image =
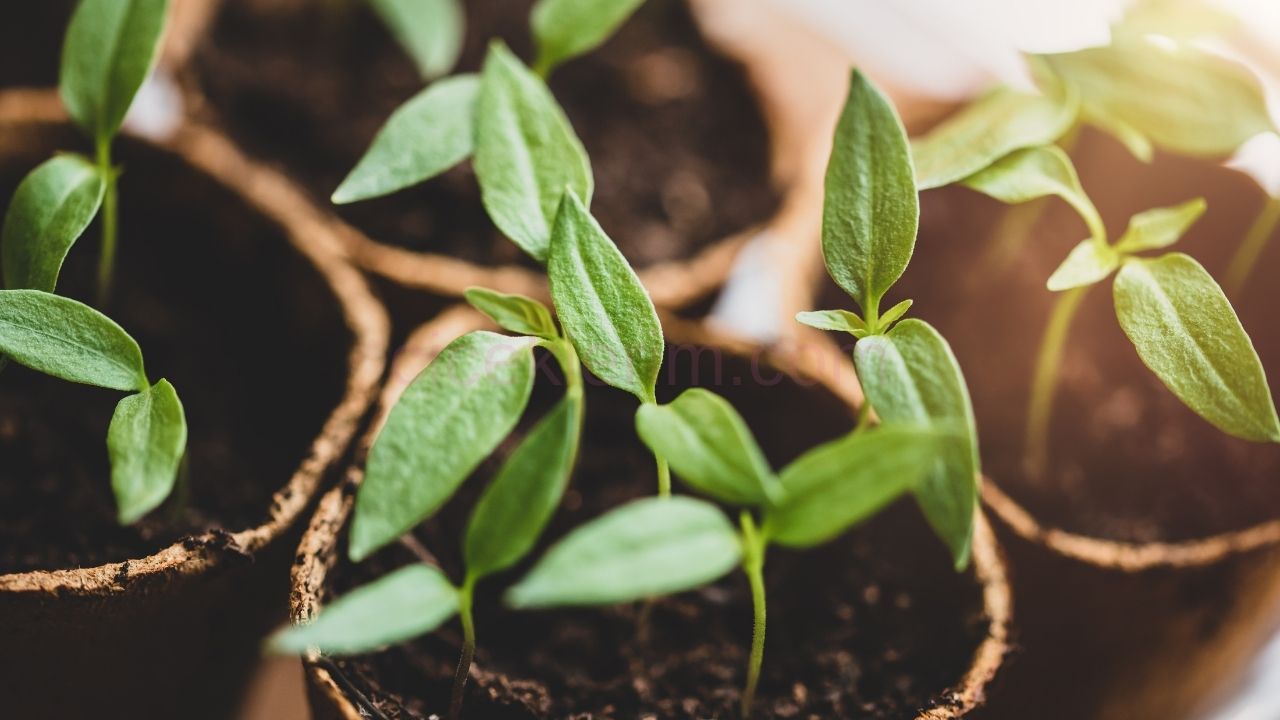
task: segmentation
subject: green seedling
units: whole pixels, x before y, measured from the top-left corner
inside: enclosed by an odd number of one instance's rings
[[[413,61],[421,77],[429,81],[448,73],[455,65],[461,52],[465,38],[465,15],[461,0],[369,0],[372,7]]]

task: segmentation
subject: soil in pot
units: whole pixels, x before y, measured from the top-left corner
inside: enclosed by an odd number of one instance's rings
[[[772,550],[769,560],[770,624],[758,718],[910,718],[962,678],[987,630],[980,588],[970,574],[957,574],[910,501],[903,501],[864,527],[811,554]],[[637,606],[600,610],[515,613],[503,610],[494,597],[525,568],[520,568],[478,589],[479,654],[464,710],[464,717],[530,720],[536,718],[702,718],[735,716],[750,643],[751,609],[746,582],[738,572],[704,590],[659,600],[652,610],[645,638],[638,636]],[[659,395],[665,402],[689,385],[706,385],[728,396],[740,408],[775,464],[785,463],[816,443],[850,430],[853,420],[848,408],[823,389],[783,378],[775,369],[712,350],[685,347],[669,354]],[[655,485],[653,459],[634,436],[634,400],[621,392],[588,383],[586,435],[573,485],[542,544],[623,501],[653,493]],[[460,639],[452,624],[436,634],[369,655],[337,660],[332,668],[387,718],[428,717],[445,709]],[[437,517],[414,533],[452,575],[458,572],[458,542],[477,494],[498,464],[492,460]],[[416,558],[411,551],[397,544],[357,567],[341,563],[332,576],[338,594]],[[525,421],[539,417],[561,393],[556,375],[542,375]],[[499,457],[514,448],[515,437],[502,446]]]
[[[604,47],[557,70],[550,83],[592,158],[597,183],[593,212],[636,265],[690,257],[701,247],[767,219],[779,203],[770,180],[768,133],[742,70],[707,47],[682,0],[650,0]],[[225,2],[208,39],[195,53],[190,70],[220,123],[251,153],[279,163],[325,204],[392,111],[424,86],[410,61],[364,3]],[[481,263],[530,262],[492,226],[483,209],[469,164],[418,187],[386,198],[343,207],[338,212],[376,240],[415,250],[441,253]],[[466,3],[468,33],[458,71],[478,70],[490,37],[501,37],[525,58],[531,56],[527,19],[532,0],[474,0]]]
[[[189,426],[187,504],[172,502],[132,527],[119,527],[109,481],[105,435],[119,393],[62,382],[18,366],[9,366],[0,379],[0,572],[85,567],[146,556],[183,537],[211,529],[242,530],[267,520],[273,493],[285,486],[343,393],[350,336],[324,278],[284,239],[282,232],[228,190],[196,172],[169,153],[131,141],[117,144],[121,176],[120,244],[114,297],[105,311],[139,341],[152,379],[170,378],[184,403]],[[0,142],[0,197],[9,198],[21,177],[57,149],[86,149],[76,133],[66,126],[34,126],[5,134]],[[96,222],[71,251],[58,291],[89,303],[93,295],[99,233]]]

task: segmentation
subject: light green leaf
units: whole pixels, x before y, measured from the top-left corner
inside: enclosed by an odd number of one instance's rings
[[[757,506],[771,502],[779,494],[778,482],[744,420],[725,399],[705,389],[695,388],[685,391],[668,405],[644,404],[635,415],[638,434],[656,455],[666,458],[679,477],[690,486],[716,499],[735,505]]]
[[[1108,46],[1043,57],[1056,75],[1079,90],[1084,119],[1106,126],[1120,123],[1159,146],[1187,155],[1218,157],[1232,153],[1249,138],[1275,128],[1268,113],[1261,83],[1246,67],[1188,43],[1158,44],[1147,39],[1120,35]]]
[[[153,386],[139,393],[125,397],[118,403],[109,427],[107,443],[111,466],[111,478],[121,524],[132,524],[162,503],[172,490],[186,449],[187,427],[183,406],[175,390],[167,380],[162,379]]]
[[[500,41],[491,45],[483,70],[476,114],[474,167],[481,188],[483,205],[500,230],[533,258],[545,262],[557,208],[566,189],[589,206],[593,188],[592,172],[587,154],[565,115],[542,80],[526,68]]]
[[[391,194],[425,181],[449,169],[471,155],[473,151],[474,110],[479,89],[479,78],[474,75],[460,75],[436,82],[407,101],[392,114],[362,158],[333,194],[331,200],[338,205]]]
[[[985,169],[998,160],[1017,150],[1053,144],[1070,129],[1078,111],[1078,98],[1069,93],[1061,93],[1062,97],[1025,93],[1001,87],[977,100],[927,134],[912,143],[918,187],[922,190],[944,186],[959,181]]]
[[[34,289],[50,292],[54,290],[62,264],[70,248],[92,221],[101,205],[106,185],[102,175],[94,165],[78,155],[67,154],[56,156],[40,165],[23,179],[14,194],[6,214],[0,240],[5,286],[11,289]]]
[[[1091,236],[1099,242],[1106,242],[1107,234],[1100,215],[1082,187],[1070,158],[1056,145],[1019,150],[1001,159],[986,169],[963,180],[964,185],[1005,203],[1016,204],[1047,196],[1057,196],[1072,206],[1089,228]]]
[[[531,550],[557,507],[569,480],[577,451],[582,420],[580,400],[566,395],[520,444],[504,464],[475,507],[466,531],[464,553],[467,574],[477,579],[514,565]]]
[[[645,0],[539,0],[532,9],[530,21],[538,49],[537,67],[544,76],[556,65],[590,51],[604,43]]]
[[[1196,260],[1182,253],[1171,253],[1154,260],[1131,258],[1124,263],[1114,283],[1114,299],[1118,320],[1143,361],[1173,393],[1198,414],[1230,435],[1253,441],[1280,442],[1280,426],[1264,370],[1251,341],[1219,285]]]
[[[422,77],[429,80],[445,74],[456,64],[464,39],[464,12],[459,0],[371,0],[372,5],[406,51],[413,59]]]
[[[516,425],[531,393],[534,371],[532,348],[537,341],[531,338],[515,338],[478,330],[451,342],[404,391],[370,449],[365,476],[356,499],[349,549],[351,559],[357,562],[403,534],[438,510],[478,465]]]
[[[1120,265],[1121,255],[1114,249],[1090,239],[1080,242],[1047,280],[1047,288],[1052,291],[1059,292],[1100,282]]]
[[[821,330],[845,332],[853,335],[857,338],[865,337],[868,333],[868,329],[864,320],[855,313],[840,309],[835,310],[808,311],[796,313],[795,319],[802,324]]]
[[[634,500],[574,530],[550,549],[521,581],[507,591],[505,602],[515,608],[604,605],[629,602],[694,589],[722,577],[738,564],[742,548],[733,526],[715,505],[691,497],[675,497]]]
[[[913,300],[907,299],[896,304],[887,311],[883,313],[879,319],[878,324],[881,328],[887,328],[895,322],[903,317],[913,304]]]
[[[525,296],[516,294],[505,294],[479,287],[471,287],[466,290],[464,295],[468,303],[487,316],[502,328],[512,332],[550,339],[558,338],[558,333],[549,311],[541,302]]]
[[[168,6],[168,0],[81,0],[69,24],[64,42],[60,78],[60,93],[69,115],[94,140],[108,140],[118,131],[138,90],[149,73],[156,56]]]
[[[27,367],[64,380],[124,391],[143,391],[150,386],[145,373],[141,351],[135,341],[116,323],[98,311],[74,300],[36,290],[0,290],[0,353]]]
[[[872,313],[883,295],[903,273],[913,252],[918,224],[919,208],[906,132],[890,102],[860,73],[854,70],[845,106],[836,129],[834,144],[826,174],[822,234],[822,246],[827,269],[834,281],[857,301],[865,313]]]
[[[821,445],[811,450],[783,469],[781,476],[784,494],[778,505],[766,512],[765,533],[779,544],[799,548],[810,547],[829,541],[875,513],[921,481],[934,465],[940,442],[937,432],[922,428],[880,426]]]
[[[1151,139],[1136,128],[1121,119],[1108,115],[1102,108],[1094,107],[1090,110],[1088,117],[1089,122],[1105,132],[1110,134],[1119,142],[1136,158],[1145,163],[1150,163],[1154,158],[1155,149]]]
[[[1128,227],[1115,246],[1116,250],[1123,253],[1131,253],[1168,247],[1176,243],[1207,209],[1207,202],[1202,198],[1197,198],[1182,204],[1171,207],[1154,209],[1139,213],[1132,217]]]
[[[867,398],[881,419],[888,424],[926,425],[951,431],[936,453],[932,470],[915,491],[918,504],[935,532],[949,548],[958,570],[968,563],[975,510],[977,506],[979,469],[977,434],[970,397],[959,365],[946,340],[932,327],[921,320],[907,319],[894,326],[887,334],[871,337],[857,343],[854,349],[855,366]]]
[[[606,235],[575,194],[565,193],[552,238],[548,268],[551,293],[561,324],[587,368],[609,385],[632,393],[643,401],[652,402],[664,351],[662,330],[655,308],[640,280],[615,245]]]
[[[409,565],[353,590],[327,607],[310,623],[287,627],[273,634],[267,643],[268,650],[277,654],[303,654],[314,648],[331,655],[354,655],[368,652],[431,632],[452,617],[458,610],[457,591],[440,570],[423,565]]]

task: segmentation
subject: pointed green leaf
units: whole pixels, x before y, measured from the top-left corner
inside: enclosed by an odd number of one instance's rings
[[[551,294],[561,323],[587,368],[609,385],[632,393],[642,400],[652,402],[664,351],[662,329],[654,306],[642,284],[621,253],[574,193],[565,193],[555,226],[548,265]]]
[[[964,185],[1007,204],[1016,204],[1047,196],[1057,196],[1069,204],[1085,222],[1093,238],[1100,242],[1107,241],[1106,231],[1099,214],[1082,187],[1070,158],[1056,145],[1019,150],[1001,159],[986,169],[964,180]]]
[[[821,330],[846,332],[858,338],[865,337],[869,330],[865,322],[858,314],[844,310],[838,309],[836,310],[808,311],[797,313],[795,319],[802,324]]]
[[[111,466],[111,478],[121,524],[132,524],[162,503],[172,490],[186,449],[187,427],[183,406],[175,390],[167,380],[162,379],[147,390],[125,397],[118,403],[109,428],[107,442]]]
[[[556,211],[566,188],[589,206],[594,184],[588,156],[565,115],[542,80],[530,71],[499,41],[491,45],[483,70],[476,113],[474,165],[486,210],[502,232],[535,259],[545,262]]]
[[[1114,299],[1118,320],[1144,362],[1174,394],[1198,414],[1230,435],[1253,441],[1280,442],[1280,426],[1265,373],[1253,344],[1219,285],[1196,260],[1182,253],[1171,253],[1154,260],[1131,258],[1124,263],[1114,283]]]
[[[918,223],[919,207],[906,133],[892,105],[860,72],[853,71],[846,103],[838,124],[826,176],[822,232],[822,246],[827,269],[834,281],[857,301],[864,312],[868,312],[903,273],[913,253]]]
[[[470,156],[473,150],[474,112],[480,79],[474,75],[460,75],[436,82],[407,101],[392,114],[362,158],[333,194],[331,200],[338,205],[391,194],[425,181],[444,172]]]
[[[1132,217],[1128,227],[1115,246],[1116,250],[1123,253],[1131,253],[1168,247],[1176,243],[1207,209],[1207,202],[1201,197],[1179,205],[1165,208],[1158,208],[1139,213]]]
[[[913,300],[907,299],[896,304],[881,315],[878,323],[881,328],[887,328],[903,317],[913,304]]]
[[[516,425],[531,393],[534,371],[532,348],[537,341],[531,338],[515,338],[477,330],[453,341],[407,388],[390,413],[369,452],[365,477],[356,498],[349,548],[351,559],[357,562],[403,534],[438,510],[479,464]]]
[[[477,579],[509,567],[524,557],[533,547],[558,505],[570,478],[577,450],[581,425],[580,400],[566,395],[545,418],[537,424],[506,461],[475,507],[466,531],[464,553],[467,574]]]
[[[1052,291],[1059,292],[1100,282],[1119,266],[1121,257],[1115,249],[1089,239],[1081,242],[1073,249],[1047,281],[1047,288]]]
[[[440,570],[423,565],[409,565],[353,590],[327,607],[310,623],[286,627],[273,634],[267,643],[268,650],[277,654],[300,655],[314,648],[331,655],[354,655],[368,652],[431,632],[452,617],[458,609],[457,591]]]
[[[23,179],[15,192],[5,217],[0,237],[0,251],[2,255],[5,287],[12,289],[34,289],[50,292],[54,290],[64,260],[70,248],[92,221],[101,205],[106,185],[102,175],[94,165],[78,155],[57,155],[40,165]]]
[[[778,494],[778,482],[744,420],[725,399],[705,389],[694,388],[685,391],[668,405],[644,404],[637,411],[636,422],[639,435],[656,454],[666,458],[679,477],[690,486],[718,500],[735,505],[758,506],[772,501]]]
[[[1150,163],[1154,158],[1155,149],[1151,139],[1146,136],[1136,128],[1119,118],[1109,115],[1099,107],[1093,106],[1088,113],[1089,122],[1105,132],[1110,134],[1119,142],[1137,159],[1145,163]]]
[[[603,44],[645,0],[539,0],[532,9],[530,21],[538,49],[537,67],[545,74],[556,65],[590,51]]]
[[[868,400],[881,419],[888,424],[925,425],[952,431],[935,455],[932,470],[914,492],[926,519],[950,550],[958,568],[963,568],[968,562],[975,511],[977,506],[979,469],[977,434],[970,397],[960,368],[946,340],[933,328],[921,320],[907,319],[894,326],[887,334],[874,336],[857,343],[854,350],[855,367]]]
[[[413,59],[422,77],[428,80],[447,74],[457,61],[464,39],[464,13],[460,0],[371,0],[373,6],[400,44]]]
[[[998,160],[1017,150],[1053,144],[1071,128],[1078,111],[1078,98],[1064,92],[1062,97],[1025,93],[1001,87],[991,92],[949,118],[932,131],[912,143],[918,187],[922,190],[944,186],[959,181],[985,169]]]
[[[784,546],[799,548],[811,547],[831,540],[873,515],[905,492],[916,486],[934,466],[940,443],[938,432],[926,428],[880,426],[826,443],[811,450],[783,469],[781,478],[784,494],[777,506],[768,510],[765,517],[765,531],[769,538]]]
[[[91,307],[70,299],[36,290],[0,290],[0,353],[27,367],[64,380],[123,391],[143,391],[150,385],[146,377],[141,352],[136,342],[115,322]]]
[[[494,321],[499,326],[511,332],[549,339],[558,338],[558,333],[549,311],[542,303],[534,299],[519,294],[505,294],[479,287],[470,287],[464,293],[467,302]]]
[[[138,90],[149,73],[156,56],[168,6],[168,0],[81,0],[69,24],[64,42],[60,78],[60,93],[69,114],[92,139],[108,140],[118,131]]]
[[[718,508],[707,502],[684,496],[635,500],[581,526],[554,545],[521,581],[507,591],[505,602],[515,608],[604,605],[629,602],[693,589],[713,581],[735,568],[741,556],[741,543],[732,525]]]

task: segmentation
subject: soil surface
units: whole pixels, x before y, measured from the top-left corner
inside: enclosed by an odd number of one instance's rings
[[[1253,443],[1229,437],[1188,409],[1146,368],[1116,321],[1110,280],[1091,289],[1072,326],[1055,399],[1049,472],[1032,478],[1022,468],[1026,413],[1035,356],[1055,298],[1043,285],[1056,266],[1088,232],[1067,206],[1054,200],[1008,263],[993,260],[998,225],[1006,206],[965,189],[951,188],[923,193],[921,229],[913,262],[883,306],[908,297],[916,300],[910,314],[935,324],[952,344],[968,380],[978,422],[985,472],[1044,523],[1091,535],[1126,541],[1180,540],[1239,529],[1280,515],[1280,446]],[[1263,204],[1263,196],[1250,179],[1212,163],[1160,155],[1151,166],[1137,162],[1109,138],[1090,132],[1073,155],[1085,188],[1098,205],[1114,238],[1124,231],[1131,214],[1204,196],[1209,210],[1174,249],[1192,255],[1221,281],[1231,256]],[[1274,384],[1280,381],[1280,333],[1275,325],[1276,293],[1273,279],[1280,265],[1280,238],[1274,238],[1243,296],[1232,300]],[[828,281],[819,302],[822,307],[852,308],[851,301]]]
[[[0,87],[49,87],[57,84],[63,38],[76,0],[42,0],[38,2],[8,2],[0,6]]]
[[[593,211],[630,260],[638,265],[689,257],[703,246],[768,219],[779,202],[770,181],[768,133],[742,70],[707,47],[681,0],[651,0],[601,49],[558,68],[550,84],[592,157],[596,180]],[[323,203],[358,160],[392,111],[426,85],[382,24],[362,3],[240,1],[226,3],[208,41],[194,55],[191,71],[210,103],[209,112],[251,153],[281,164]],[[343,207],[339,213],[379,241],[417,250],[443,253],[482,263],[531,262],[497,231],[484,213],[469,162],[443,176],[393,196]],[[532,0],[472,0],[466,3],[468,32],[458,72],[478,71],[490,38],[501,37],[526,60],[532,56],[527,19]]]
[[[945,700],[945,690],[959,681],[988,628],[979,588],[971,573],[957,575],[911,501],[902,501],[871,523],[811,553],[771,550],[766,571],[769,588],[769,632],[758,709],[760,718],[909,718],[932,703]],[[527,565],[482,584],[477,599],[479,650],[463,717],[492,719],[735,718],[750,644],[751,609],[747,582],[738,571],[703,590],[659,600],[651,610],[646,638],[639,637],[637,605],[598,610],[521,613],[502,610],[497,601],[503,587],[527,569]],[[729,397],[744,415],[778,468],[811,446],[852,429],[852,418],[846,407],[825,391],[782,379],[773,368],[705,350],[697,357],[687,348],[669,355],[660,397],[664,402],[691,384],[707,386]],[[634,400],[620,391],[588,385],[586,436],[573,483],[541,546],[619,503],[654,492],[653,460],[633,432]],[[368,699],[369,707],[389,718],[418,718],[444,713],[460,641],[455,622],[434,634],[375,654],[332,661],[340,679]],[[500,461],[492,459],[437,516],[414,534],[452,576],[459,576],[458,544],[475,498]],[[340,594],[416,557],[398,544],[358,566],[339,565],[333,583]],[[542,414],[560,394],[557,376],[542,376],[523,427]],[[519,439],[513,436],[496,455],[505,456]]]
[[[130,528],[116,524],[105,438],[112,412],[123,393],[63,382],[11,364],[0,378],[0,572],[82,567],[143,557],[186,535],[210,529],[241,530],[266,520],[273,493],[285,485],[343,392],[349,337],[337,304],[320,275],[289,246],[279,228],[259,216],[221,186],[191,170],[173,155],[127,141],[117,143],[117,160],[122,168],[116,291],[105,311],[140,343],[151,380],[170,379],[184,404],[189,428],[187,506],[172,501]],[[41,130],[0,133],[0,194],[6,205],[21,178],[56,149],[87,151],[86,143],[69,129],[44,126]],[[92,303],[100,231],[96,221],[71,251],[57,291]]]

